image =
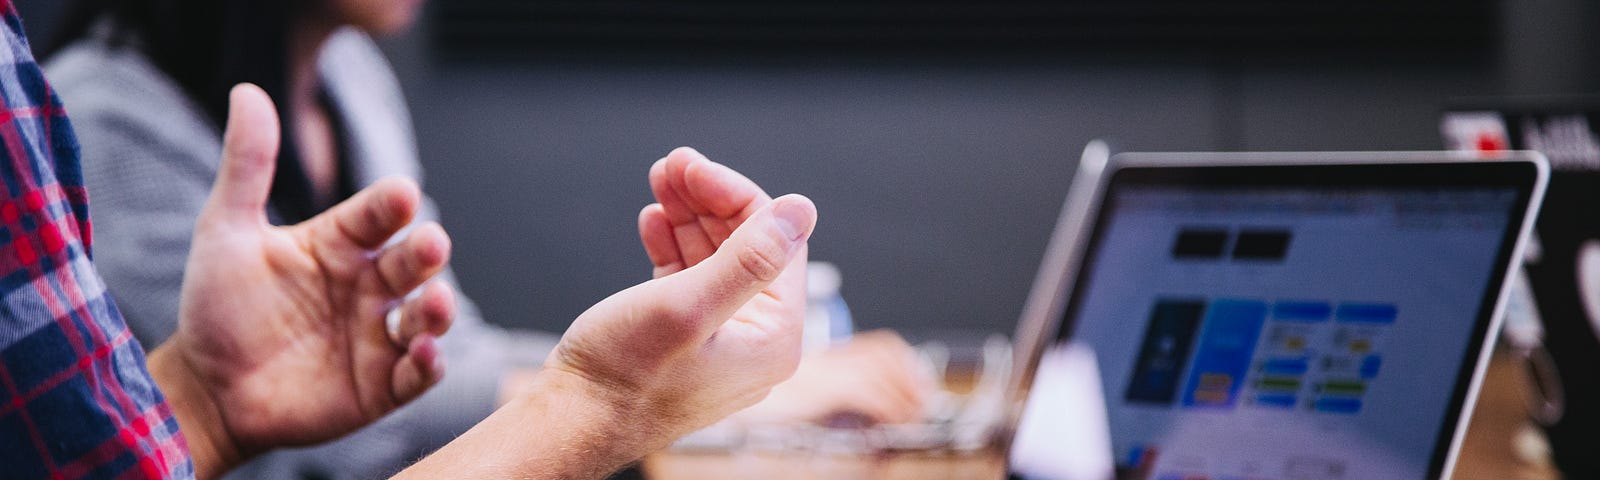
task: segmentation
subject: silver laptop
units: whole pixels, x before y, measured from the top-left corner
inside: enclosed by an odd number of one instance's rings
[[[1128,153],[1108,159],[1091,151],[1085,154],[1019,326],[1016,382],[1010,388],[1008,470],[1017,478],[1260,479],[1448,479],[1489,356],[1505,296],[1508,267],[1520,254],[1548,178],[1545,160],[1534,152],[1489,156],[1446,153]]]

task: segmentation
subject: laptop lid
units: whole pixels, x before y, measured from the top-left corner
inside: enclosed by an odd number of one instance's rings
[[[1082,357],[1096,374],[1114,470],[1120,478],[1442,478],[1448,474],[1488,358],[1511,260],[1518,257],[1548,174],[1543,158],[1519,151],[1491,158],[1444,153],[1121,154],[1088,180],[1076,179],[1072,195],[1093,201],[1068,202],[1019,328],[1020,374],[1012,392],[1016,406],[1012,431],[1025,431],[1010,448],[1012,474],[1025,478],[1055,478],[1061,473],[1051,466],[1078,453],[1053,448],[1050,437],[1075,434],[1038,422],[1054,405],[1038,401],[1043,386],[1081,369],[1067,364]]]

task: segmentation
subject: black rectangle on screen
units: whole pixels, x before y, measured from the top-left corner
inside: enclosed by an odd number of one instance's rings
[[[1180,231],[1172,246],[1172,256],[1179,259],[1219,259],[1223,256],[1228,238],[1228,231],[1223,229],[1207,228],[1185,228]]]
[[[1178,387],[1187,368],[1194,338],[1204,314],[1206,303],[1200,300],[1181,300],[1161,299],[1154,306],[1125,395],[1126,401],[1169,405],[1175,400]]]
[[[1259,260],[1280,261],[1285,258],[1291,239],[1291,233],[1286,230],[1243,230],[1239,234],[1234,246],[1232,255],[1234,259],[1245,260]]]

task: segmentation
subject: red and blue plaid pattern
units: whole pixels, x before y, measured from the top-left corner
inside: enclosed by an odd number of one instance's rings
[[[0,0],[0,182],[0,333],[0,478],[191,478],[194,474],[184,439],[171,410],[146,369],[144,355],[109,296],[90,260],[90,227],[76,138],[61,106],[32,57],[19,18],[10,0]]]

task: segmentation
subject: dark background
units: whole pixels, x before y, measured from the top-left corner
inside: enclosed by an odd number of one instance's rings
[[[651,199],[644,177],[649,164],[677,145],[691,145],[757,179],[772,193],[806,192],[822,211],[811,257],[840,264],[847,298],[861,328],[895,327],[915,337],[963,332],[1012,332],[1082,145],[1092,138],[1107,138],[1120,150],[1356,150],[1439,149],[1439,112],[1456,97],[1593,93],[1600,91],[1599,4],[1583,0],[1263,2],[1244,1],[908,2],[553,1],[443,0],[432,4],[419,29],[384,43],[410,95],[430,192],[443,209],[463,287],[498,324],[558,331],[592,303],[650,275],[634,229],[637,210]],[[17,0],[31,35],[42,43],[58,8],[58,0]]]

